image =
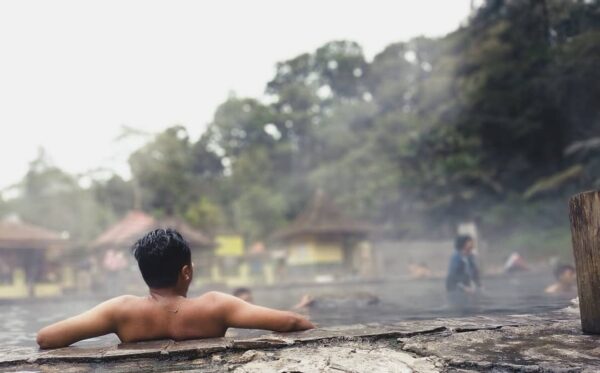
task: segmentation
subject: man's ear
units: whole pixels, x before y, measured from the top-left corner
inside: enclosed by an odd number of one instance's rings
[[[191,265],[184,265],[182,268],[181,273],[186,280],[189,280],[192,276],[193,272],[192,267]]]

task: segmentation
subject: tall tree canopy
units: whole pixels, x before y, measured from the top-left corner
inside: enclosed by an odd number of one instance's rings
[[[115,177],[91,184],[95,201],[106,207],[105,217],[118,215],[135,205],[155,214],[175,214],[208,231],[234,230],[253,240],[264,239],[297,216],[316,189],[325,189],[347,213],[379,225],[384,233],[393,236],[451,235],[454,223],[466,219],[479,219],[489,238],[501,238],[523,229],[566,230],[565,197],[576,191],[600,186],[600,24],[600,6],[598,0],[487,0],[477,7],[465,25],[441,38],[420,37],[389,45],[368,61],[358,43],[341,39],[278,63],[262,98],[232,96],[220,105],[200,139],[191,139],[183,126],[167,128],[130,156],[132,181]],[[80,192],[75,179],[59,170],[34,164],[23,182],[24,197],[40,203],[32,212],[23,207],[23,214],[35,221],[45,205],[46,193],[56,197]],[[67,217],[47,223],[71,225]],[[3,211],[11,210],[4,201]]]

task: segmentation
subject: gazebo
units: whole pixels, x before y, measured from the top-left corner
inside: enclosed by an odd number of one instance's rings
[[[286,272],[285,276],[294,280],[326,281],[343,278],[354,277],[363,277],[372,275],[373,263],[373,252],[368,238],[369,234],[373,229],[369,224],[344,216],[323,191],[319,190],[314,195],[307,208],[287,227],[274,233],[271,239],[272,245],[279,254],[279,258],[286,263],[279,263],[277,272]]]
[[[102,263],[109,271],[121,269],[120,262],[126,263],[129,256],[128,250],[138,239],[151,230],[159,228],[173,228],[180,232],[191,247],[195,268],[198,274],[208,276],[212,262],[212,249],[215,245],[214,241],[204,233],[190,226],[179,218],[169,217],[157,219],[139,210],[134,210],[127,213],[125,217],[110,227],[95,239],[91,245],[92,250],[98,254]],[[116,259],[106,256],[117,255]]]
[[[15,298],[21,298],[29,296],[49,296],[61,294],[62,289],[60,282],[63,269],[61,263],[58,263],[58,257],[68,245],[65,237],[59,233],[48,229],[25,223],[18,220],[2,220],[0,224],[0,299]]]

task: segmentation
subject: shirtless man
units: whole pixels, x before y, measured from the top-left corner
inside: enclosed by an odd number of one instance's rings
[[[37,342],[42,349],[64,347],[81,340],[115,332],[122,342],[130,342],[159,339],[181,340],[202,338],[223,337],[229,327],[262,329],[281,332],[300,331],[314,328],[313,324],[303,317],[291,312],[281,311],[250,304],[233,296],[217,292],[209,292],[197,298],[188,299],[186,296],[193,277],[193,266],[189,247],[183,238],[177,231],[169,229],[157,229],[149,233],[135,243],[132,248],[144,280],[149,288],[149,296],[139,297],[128,295],[117,297],[100,304],[92,309],[81,314],[43,328],[37,333]]]
[[[556,278],[556,282],[545,289],[545,293],[550,294],[561,294],[572,295],[576,294],[577,290],[576,275],[575,268],[571,265],[565,264],[567,265],[561,265],[556,268],[554,274]]]

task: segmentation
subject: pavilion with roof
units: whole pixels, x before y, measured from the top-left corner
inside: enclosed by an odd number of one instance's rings
[[[136,241],[149,231],[160,228],[172,228],[181,233],[190,246],[197,276],[210,276],[213,255],[212,250],[215,246],[214,241],[207,235],[201,231],[192,227],[179,218],[169,217],[158,219],[138,210],[128,212],[124,217],[101,234],[92,242],[91,247],[104,267],[109,271],[116,271],[130,264],[132,257],[129,250]],[[107,257],[116,255],[115,259]]]
[[[374,230],[369,224],[344,216],[323,191],[318,190],[305,210],[288,226],[274,233],[270,240],[275,252],[284,253],[277,256],[286,263],[279,263],[277,272],[281,272],[284,266],[285,275],[279,275],[293,281],[327,281],[347,278],[368,277],[372,275],[373,267],[373,252],[369,239],[369,234]]]
[[[22,298],[30,296],[51,296],[61,294],[62,290],[61,282],[64,263],[58,259],[67,247],[68,242],[65,236],[60,233],[41,227],[22,222],[17,219],[0,221],[0,299]]]

